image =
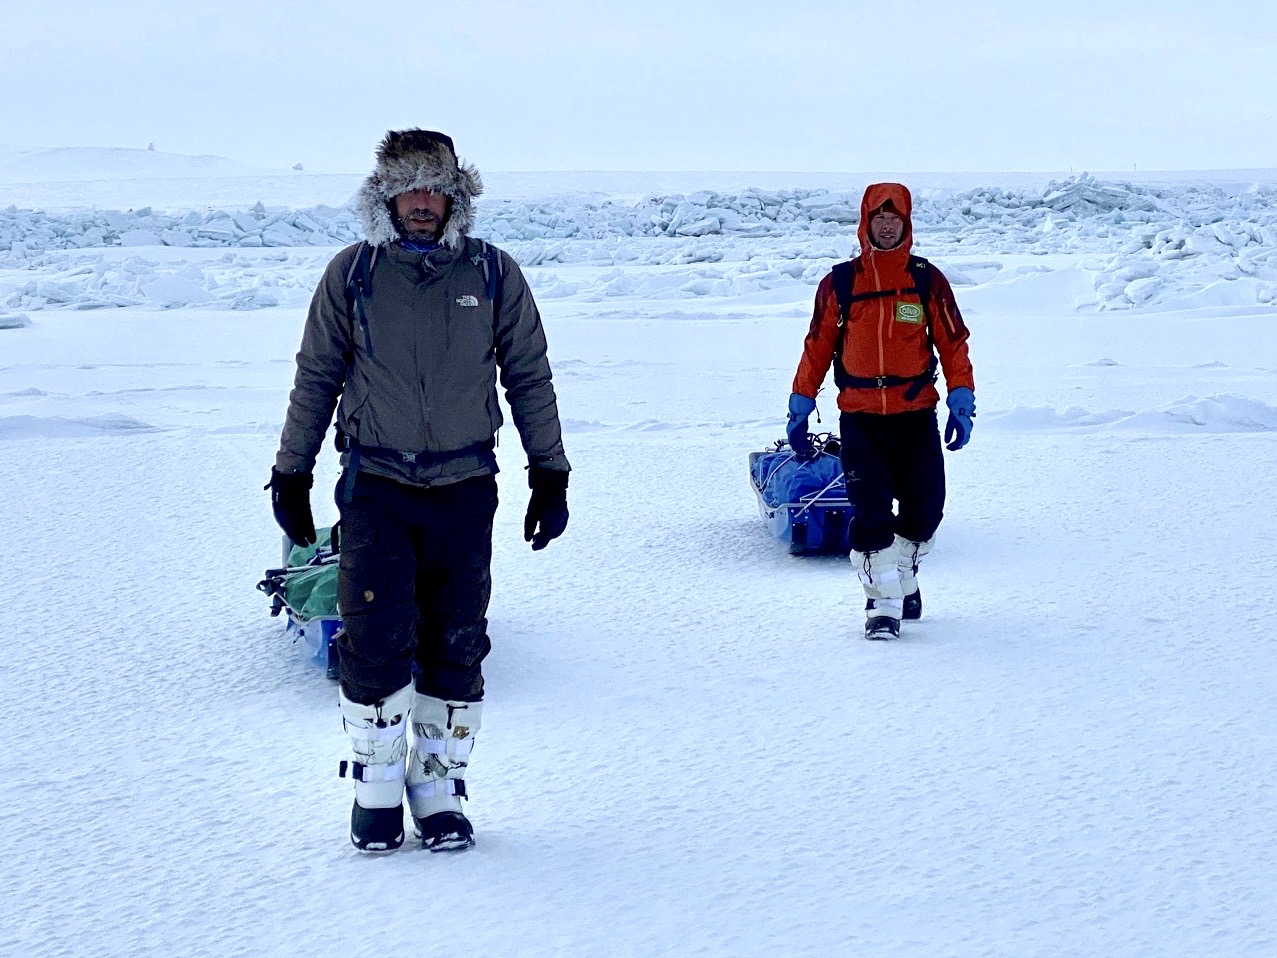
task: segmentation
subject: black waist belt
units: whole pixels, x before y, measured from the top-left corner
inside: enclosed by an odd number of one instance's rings
[[[434,467],[456,459],[473,456],[483,457],[495,468],[494,444],[490,441],[470,445],[459,449],[437,452],[429,451],[411,452],[383,447],[368,446],[356,442],[338,429],[336,437],[336,447],[349,455],[340,492],[340,502],[347,503],[352,499],[355,476],[363,459],[390,461],[427,468]]]
[[[470,456],[483,456],[491,453],[492,447],[490,443],[480,443],[454,450],[436,452],[432,451],[411,452],[383,447],[377,447],[360,444],[346,437],[339,445],[340,450],[356,454],[363,459],[381,459],[407,464],[413,464],[423,468],[430,468],[457,459]]]
[[[843,376],[841,387],[882,389],[909,384],[910,388],[905,392],[905,399],[912,402],[926,386],[933,384],[936,380],[934,373],[929,372],[913,377],[890,376],[870,377],[860,377],[849,375]]]
[[[937,370],[938,366],[934,354],[926,371],[915,376],[903,376],[887,375],[875,377],[861,377],[852,375],[835,367],[836,383],[839,389],[852,388],[882,389],[905,385],[909,386],[904,398],[909,401],[916,399],[923,389],[937,381]]]

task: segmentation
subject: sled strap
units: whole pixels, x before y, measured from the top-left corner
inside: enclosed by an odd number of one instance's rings
[[[814,495],[804,496],[805,504],[794,514],[794,518],[798,518],[814,505],[818,503],[822,496],[836,485],[844,480],[844,473],[840,472],[837,476],[816,493]]]

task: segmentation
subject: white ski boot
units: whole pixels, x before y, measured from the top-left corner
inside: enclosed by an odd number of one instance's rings
[[[414,690],[408,685],[379,702],[367,705],[353,702],[340,691],[339,702],[345,728],[351,739],[354,761],[341,763],[341,776],[354,778],[355,800],[352,808],[350,838],[355,847],[364,851],[392,851],[400,847],[404,839],[403,803],[408,720]]]
[[[934,542],[934,538],[924,541],[910,540],[896,535],[895,542],[898,566],[901,581],[903,618],[907,620],[917,620],[921,618],[922,610],[922,602],[917,576],[921,558],[930,552]]]
[[[852,550],[851,559],[867,597],[866,610],[865,639],[885,640],[898,638],[903,603],[896,549],[894,543],[889,548],[866,553]]]
[[[407,797],[417,832],[425,849],[435,852],[464,850],[474,844],[473,828],[461,809],[461,799],[467,797],[464,776],[482,716],[482,702],[446,701],[416,692],[412,712],[413,745],[407,772]]]

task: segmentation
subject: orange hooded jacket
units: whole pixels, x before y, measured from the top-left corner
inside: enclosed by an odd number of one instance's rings
[[[884,376],[914,377],[928,370],[932,354],[928,338],[928,328],[949,390],[962,386],[974,390],[973,372],[967,349],[968,331],[962,319],[948,280],[931,265],[931,288],[926,322],[917,321],[917,310],[897,309],[899,304],[921,304],[916,291],[855,301],[850,306],[841,359],[845,371],[855,377],[873,378]],[[914,289],[914,280],[907,267],[913,240],[911,193],[901,184],[887,183],[869,185],[862,200],[858,236],[862,250],[854,276],[854,294]],[[833,362],[838,336],[838,306],[831,272],[818,285],[813,316],[792,391],[815,399]],[[934,385],[925,385],[912,401],[905,397],[909,385],[879,387],[849,387],[841,390],[837,403],[840,411],[889,414],[936,407],[940,397]],[[905,222],[901,243],[892,250],[874,249],[869,236],[869,220],[889,201]]]

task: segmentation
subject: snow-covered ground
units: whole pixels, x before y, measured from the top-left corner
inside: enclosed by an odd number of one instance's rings
[[[845,561],[790,558],[759,522],[744,463],[778,436],[816,281],[854,246],[853,215],[866,175],[658,173],[647,190],[639,174],[492,175],[479,226],[524,262],[546,320],[573,471],[569,533],[535,556],[521,540],[521,454],[512,428],[503,434],[487,712],[470,779],[479,846],[463,856],[360,857],[346,841],[350,786],[335,775],[345,751],[333,686],[285,639],[253,585],[279,552],[265,492],[309,291],[353,223],[342,207],[358,179],[194,170],[149,178],[74,166],[75,183],[0,183],[0,356],[1,686],[15,741],[0,760],[0,918],[7,955],[341,955],[431,951],[478,956],[1232,956],[1277,953],[1277,681],[1272,547],[1277,531],[1277,178],[1272,171],[1129,177],[1005,174],[917,178],[919,251],[950,273],[970,326],[980,412],[971,446],[950,456],[948,514],[923,575],[927,615],[892,644],[861,641],[859,588]],[[324,451],[314,499],[319,520],[334,519],[335,453]],[[183,233],[192,245],[118,245],[129,232]]]

